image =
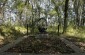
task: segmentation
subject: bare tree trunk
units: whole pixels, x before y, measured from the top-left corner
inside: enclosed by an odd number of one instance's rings
[[[23,12],[22,10],[19,14],[19,18],[18,23],[19,21],[20,26],[22,26],[22,12]]]
[[[82,16],[82,22],[81,23],[83,27],[85,23],[85,8],[84,10],[85,5],[83,5],[83,9]]]
[[[68,4],[69,0],[66,0],[65,3],[65,8],[64,13],[65,11],[64,16],[64,22],[63,33],[65,33],[67,29],[67,22],[68,12],[67,14],[68,8]]]
[[[1,8],[0,6],[0,17],[1,15],[0,19],[4,22],[4,10],[5,2]]]
[[[74,2],[74,6],[76,17],[75,24],[76,22],[76,27],[79,26],[79,22],[80,20],[78,11],[79,7],[79,0],[75,0]]]

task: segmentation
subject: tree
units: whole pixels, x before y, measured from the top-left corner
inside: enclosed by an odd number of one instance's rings
[[[63,33],[65,33],[67,29],[67,24],[68,12],[67,14],[68,8],[68,4],[69,0],[66,0],[65,3],[65,8],[64,13],[65,11],[64,16],[64,22]]]
[[[5,6],[8,0],[0,0],[0,13],[2,17],[0,19],[2,18],[3,22],[4,20],[4,16]]]

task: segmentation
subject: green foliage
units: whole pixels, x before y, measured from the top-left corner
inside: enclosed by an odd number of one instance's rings
[[[10,3],[11,6],[12,4],[13,8],[10,7],[10,9],[9,6],[9,4],[5,5],[7,7],[5,7],[4,11],[8,8],[5,8],[8,7],[11,11],[12,9],[14,10],[10,13],[14,13],[16,17],[14,18],[16,18],[15,22],[16,20],[15,25],[18,25],[13,27],[13,28],[9,26],[12,26],[11,22],[12,24],[11,18],[8,19],[10,19],[7,23],[3,24],[7,26],[1,26],[0,28],[2,32],[2,34],[6,33],[4,34],[8,33],[13,33],[13,29],[14,30],[17,32],[22,33],[26,33],[26,27],[23,27],[19,25],[22,23],[22,22],[23,21],[23,24],[24,23],[25,23],[25,21],[24,21],[23,20],[26,20],[26,22],[27,23],[29,23],[29,27],[31,28],[28,28],[30,33],[30,29],[32,31],[34,28],[34,32],[37,33],[38,31],[39,30],[35,27],[33,26],[38,26],[34,24],[38,22],[34,22],[34,20],[38,19],[36,17],[36,15],[39,19],[38,15],[39,17],[39,11],[41,15],[42,14],[46,16],[50,16],[49,17],[50,19],[53,15],[54,18],[56,18],[56,19],[57,24],[56,25],[59,23],[57,21],[60,21],[58,20],[57,19],[60,18],[60,20],[64,20],[64,18],[61,19],[62,16],[63,18],[64,11],[63,13],[64,8],[63,10],[65,3],[66,0],[51,0],[51,3],[49,3],[49,1],[48,0],[49,5],[50,5],[49,8],[44,8],[40,6],[40,4],[43,5],[43,1],[39,2],[41,1],[35,0],[29,0],[29,3],[28,1],[26,5],[25,2],[28,0],[24,0],[24,2],[21,0],[13,0],[12,2],[13,4]],[[77,23],[75,21],[77,20],[72,20],[75,18],[70,19],[71,17],[73,16],[69,17],[71,16],[68,14],[70,16],[67,18],[69,19],[72,21],[72,25],[70,25],[68,26],[66,34],[70,35],[74,35],[78,34],[78,36],[85,36],[84,33],[85,35],[85,31],[82,29],[85,29],[85,28],[78,28],[80,29],[74,28],[74,25],[77,25],[73,23]],[[54,26],[47,29],[48,32],[57,32],[57,28],[58,30],[57,26],[55,28]],[[79,7],[81,7],[77,10],[80,10],[80,9],[81,8],[83,7],[84,3],[84,0],[79,0],[77,1],[81,3],[79,3]],[[8,4],[8,0],[0,0],[0,3],[6,3],[7,2]],[[69,13],[69,10],[74,10],[74,13],[75,11],[76,13],[75,8],[71,8],[72,9],[69,8],[68,12]],[[69,5],[72,5],[73,2],[74,3],[78,0],[76,0],[74,1],[72,1],[72,3],[69,3]],[[62,32],[62,28],[64,27],[60,27],[60,32]],[[25,12],[24,13],[25,9],[23,8],[27,8],[27,11]],[[82,12],[80,11],[77,13],[82,13],[83,12],[83,9],[82,10]],[[29,18],[31,19],[28,19],[31,15],[32,18],[33,19]],[[75,7],[77,4],[73,4],[74,6]],[[44,10],[49,10],[48,13],[46,11]],[[63,21],[61,21],[61,22],[63,26]],[[19,12],[17,13],[18,14],[15,13],[13,12]],[[53,6],[52,9],[50,6]],[[27,26],[25,25],[21,24],[24,26]],[[78,15],[82,16],[80,14]],[[7,18],[6,22],[8,20]],[[18,16],[17,16],[18,15],[17,14],[20,15]],[[22,18],[23,16],[23,19],[20,18]],[[33,4],[33,8],[32,6]],[[36,13],[35,11],[36,9]],[[2,13],[4,14],[4,12]],[[33,11],[33,15],[32,13]],[[47,13],[47,15],[45,14]],[[22,19],[20,20],[18,19]],[[53,21],[54,22],[56,20]],[[20,23],[19,21],[20,21],[21,21]],[[8,34],[10,35],[12,34]],[[73,14],[73,11],[72,12]]]
[[[10,27],[2,26],[0,26],[1,32],[0,31],[1,35],[7,36],[11,35],[9,34],[12,33],[12,30],[10,30]]]
[[[26,35],[26,28],[18,26],[0,26],[0,35],[3,36],[8,39],[10,38],[17,39],[18,37],[22,37],[25,33]]]
[[[69,25],[69,27],[67,29],[66,35],[79,37],[81,38],[85,38],[85,28],[80,28],[82,27],[76,28],[75,28],[71,25]]]
[[[8,0],[0,0],[0,3],[5,3],[3,4],[4,6],[7,1]]]
[[[20,32],[24,34],[25,32],[26,34],[26,30],[27,31],[25,27],[19,26],[15,26],[15,30]]]
[[[51,26],[49,27],[48,27],[47,31],[50,32],[57,32],[57,28],[58,27],[54,26],[55,27]]]
[[[52,17],[53,16],[57,14],[55,10],[51,10],[49,13]]]
[[[67,29],[67,30],[66,34],[71,35],[75,35],[77,33],[77,29],[74,29],[72,25],[69,25]]]
[[[21,12],[24,8],[25,3],[24,2],[20,0],[16,0],[14,6],[12,7],[19,9],[17,10]]]

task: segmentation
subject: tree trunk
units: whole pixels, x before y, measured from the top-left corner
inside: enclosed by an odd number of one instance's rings
[[[79,7],[79,0],[75,0],[74,2],[74,6],[76,17],[74,18],[76,18],[75,22],[76,24],[76,28],[78,26],[79,28],[80,21],[79,23],[80,20],[78,11]]]
[[[64,16],[64,22],[63,33],[65,33],[67,29],[67,22],[68,12],[67,14],[68,8],[68,4],[69,0],[66,0],[65,3],[65,8],[64,13],[65,11]]]
[[[19,14],[19,23],[21,27],[22,25],[22,12],[23,12],[22,10]]]

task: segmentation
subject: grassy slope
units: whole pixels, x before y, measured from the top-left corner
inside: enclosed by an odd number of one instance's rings
[[[26,33],[26,28],[19,26],[12,27],[6,26],[0,26],[0,45],[3,44],[3,45],[7,43],[11,42],[19,37],[21,37],[25,35]]]

